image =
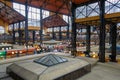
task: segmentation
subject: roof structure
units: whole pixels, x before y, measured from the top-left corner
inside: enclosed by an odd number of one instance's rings
[[[43,20],[43,25],[48,28],[53,27],[68,26],[67,25],[69,24],[63,20],[59,15],[53,14],[55,15],[52,15],[44,19]]]
[[[42,8],[46,10],[47,10],[59,13],[63,14],[70,15],[70,1],[71,1],[75,4],[78,5],[79,4],[83,4],[91,2],[95,1],[94,2],[99,0],[13,0],[12,1],[24,4],[27,2],[25,1],[28,1],[27,4],[35,7]],[[11,0],[6,0],[9,1]]]
[[[15,23],[19,21],[21,21],[25,20],[25,17],[13,9],[2,2],[0,0],[0,18],[4,21],[10,24]]]
[[[54,54],[49,54],[47,55],[42,57],[38,59],[34,60],[34,62],[39,63],[39,64],[44,65],[48,67],[53,66],[57,64],[64,63],[62,62],[67,62],[68,60],[59,56],[58,56]]]

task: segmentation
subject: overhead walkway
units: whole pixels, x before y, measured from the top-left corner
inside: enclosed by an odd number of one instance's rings
[[[100,22],[100,16],[91,16],[93,17],[82,18],[76,19],[76,21],[74,22],[79,23],[84,25],[88,24],[86,25],[92,25],[99,26]],[[119,23],[120,21],[120,12],[116,12],[118,13],[105,14],[105,17],[106,23],[114,22],[115,23]]]

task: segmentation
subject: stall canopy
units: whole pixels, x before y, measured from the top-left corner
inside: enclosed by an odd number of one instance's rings
[[[75,4],[77,5],[89,3],[94,2],[99,0],[6,0],[9,1],[13,1],[19,3],[26,4],[26,3],[31,6],[46,9],[44,10],[52,11],[58,13],[69,15],[71,11],[70,10],[70,6],[71,2],[69,1],[71,1]]]
[[[43,26],[48,27],[46,28],[54,27],[67,26],[69,24],[63,20],[59,15],[54,14],[54,15],[48,17],[42,20],[43,24]]]
[[[0,18],[4,21],[10,24],[15,23],[19,21],[24,21],[25,19],[25,17],[13,9],[2,2],[0,0]]]

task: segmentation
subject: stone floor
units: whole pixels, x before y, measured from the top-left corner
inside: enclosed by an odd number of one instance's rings
[[[120,80],[120,64],[116,63],[112,63],[108,62],[110,63],[97,63],[97,65],[93,67],[91,72],[84,76],[76,80]]]
[[[6,64],[0,65],[0,80],[13,80],[10,76],[6,74],[6,67],[12,63],[8,63],[10,64]]]
[[[91,72],[85,75],[78,79],[76,80],[120,80],[120,64],[111,62],[103,63],[98,62],[96,63],[95,64],[92,68]],[[13,80],[10,76],[6,74],[6,67],[12,63],[8,63],[6,64],[1,64],[0,67],[0,80]],[[89,63],[93,64],[94,60],[92,58],[92,61],[89,57],[88,60],[85,56],[85,58],[83,57],[79,57],[79,58],[84,60],[89,61]]]

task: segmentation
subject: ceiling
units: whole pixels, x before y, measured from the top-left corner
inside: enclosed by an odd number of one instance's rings
[[[69,15],[70,15],[70,11],[71,13],[70,8],[70,1],[71,1],[75,4],[78,5],[82,5],[86,3],[98,1],[98,0],[10,0],[18,3],[20,3],[25,4],[26,2],[27,1],[28,1],[27,4],[34,7],[43,8],[43,9],[58,13]],[[11,1],[9,0],[8,0],[6,1]]]

